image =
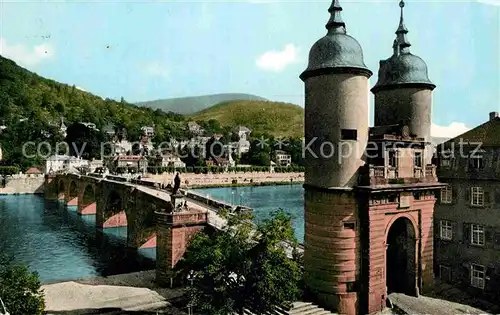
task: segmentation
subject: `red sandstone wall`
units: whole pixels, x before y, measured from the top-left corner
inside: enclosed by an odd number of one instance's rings
[[[97,211],[97,207],[96,202],[95,202],[88,205],[80,205],[79,203],[78,213],[82,215],[95,215]]]
[[[344,222],[357,222],[357,203],[354,193],[341,191],[327,193],[313,190],[306,190],[305,197],[305,249],[304,256],[305,280],[308,287],[318,290],[316,294],[321,304],[325,307],[343,314],[356,315],[357,311],[357,292],[348,292],[348,287],[354,284],[359,277],[360,269],[359,261],[361,252],[358,228],[353,229],[344,229]]]
[[[78,197],[75,197],[71,199],[67,202],[67,206],[78,206]]]
[[[157,239],[156,234],[153,234],[148,240],[148,241],[141,246],[140,247],[141,249],[150,248],[156,248],[157,244]]]
[[[104,222],[103,227],[103,228],[120,227],[126,227],[127,225],[127,219],[125,211],[121,211],[121,212],[111,217],[106,221]]]
[[[433,195],[430,192],[426,195],[422,196],[422,200],[413,200],[410,208],[402,209],[398,209],[399,203],[388,203],[387,200],[381,201],[370,200],[369,212],[369,263],[368,270],[369,274],[368,293],[368,312],[371,314],[381,311],[385,306],[386,284],[386,272],[391,272],[386,270],[386,244],[388,232],[393,222],[400,217],[405,217],[411,221],[415,230],[417,240],[416,245],[416,253],[415,272],[417,279],[422,279],[422,291],[424,292],[433,285],[433,246],[432,219],[435,200]],[[420,277],[418,267],[420,262],[422,266],[422,273]],[[417,286],[421,285],[417,281]]]
[[[203,226],[191,226],[189,227],[174,227],[171,232],[172,234],[172,249],[170,259],[170,264],[173,268],[177,263],[183,256],[187,249],[191,240],[197,233],[203,229]]]

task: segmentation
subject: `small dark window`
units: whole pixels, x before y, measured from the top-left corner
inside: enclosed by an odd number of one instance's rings
[[[389,203],[393,203],[397,202],[397,195],[396,195],[392,194],[394,195],[389,195],[388,198]]]
[[[341,129],[341,140],[357,140],[357,130],[355,129]]]
[[[470,158],[469,163],[471,168],[478,169],[482,169],[483,167],[483,157],[479,155],[472,155]]]
[[[354,230],[355,228],[355,223],[353,222],[344,222],[344,229],[349,229]]]
[[[420,168],[422,167],[422,152],[415,152],[414,159],[414,166]]]
[[[358,285],[357,287],[357,282],[353,281],[349,282],[346,282],[346,288],[347,292],[355,292],[359,291],[357,289]]]
[[[397,152],[393,150],[392,150],[388,152],[388,158],[389,158],[388,162],[388,166],[391,167],[397,167]]]
[[[421,193],[419,192],[415,192],[414,195],[414,200],[421,200],[422,198]]]

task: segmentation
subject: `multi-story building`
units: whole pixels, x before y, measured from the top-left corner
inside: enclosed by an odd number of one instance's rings
[[[313,45],[310,51],[308,67],[300,76],[305,85],[305,147],[304,210],[305,216],[304,261],[304,281],[311,299],[326,309],[349,315],[377,313],[385,308],[388,294],[398,292],[417,296],[433,288],[433,214],[436,192],[444,185],[437,182],[436,170],[432,162],[432,146],[430,138],[432,95],[435,85],[429,80],[427,66],[422,59],[411,53],[403,16],[404,1],[400,2],[401,14],[391,57],[380,62],[377,82],[371,90],[375,97],[375,127],[369,129],[369,79],[373,74],[365,65],[361,45],[352,37],[347,35],[346,26],[341,17],[342,8],[338,0],[334,0],[329,9],[331,16],[326,25],[327,34]]]
[[[500,297],[500,146],[500,118],[495,111],[489,114],[489,120],[473,129],[446,142],[438,147],[438,174],[440,181],[449,184],[441,192],[435,211],[434,223],[435,233],[435,273],[443,281],[453,283],[462,287],[471,293],[498,301]]]
[[[278,150],[274,153],[276,153],[276,161],[278,166],[283,167],[288,167],[290,166],[292,162],[291,155],[285,151],[281,150]]]
[[[82,167],[88,167],[90,161],[79,158],[73,156],[61,155],[54,155],[46,159],[45,169],[45,173],[54,173],[62,171],[73,171],[78,169]]]
[[[143,134],[149,137],[153,137],[154,135],[154,127],[150,126],[145,126],[141,127],[141,132],[142,130]]]
[[[188,131],[195,135],[201,135],[204,133],[204,129],[197,123],[193,121],[189,121],[191,122],[188,122]]]
[[[185,168],[186,164],[183,162],[179,156],[173,153],[169,152],[165,152],[157,155],[151,159],[153,162],[151,166],[158,167],[166,167],[181,168]]]
[[[137,155],[128,155],[126,156],[117,156],[112,160],[111,169],[115,171],[124,172],[130,172],[134,173],[138,172],[145,173],[147,172],[148,163],[147,159],[143,156]]]

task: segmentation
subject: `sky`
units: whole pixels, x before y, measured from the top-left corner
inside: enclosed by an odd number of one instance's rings
[[[271,100],[288,102],[304,106],[304,85],[298,76],[306,68],[310,46],[326,34],[325,25],[329,18],[328,8],[331,2],[326,0],[310,1],[245,0],[235,1],[155,1],[101,0],[71,1],[49,0],[44,1],[0,0],[0,55],[12,59],[22,66],[43,76],[72,85],[105,98],[121,99],[131,102],[219,93],[251,93]],[[407,0],[404,14],[412,53],[424,59],[428,66],[430,79],[438,86],[434,91],[432,136],[453,137],[488,120],[489,112],[500,111],[500,0],[468,1]],[[363,48],[365,63],[374,73],[370,80],[371,87],[376,83],[379,61],[390,57],[400,14],[399,1],[340,0],[348,34],[357,39]],[[373,114],[373,96],[370,105]]]

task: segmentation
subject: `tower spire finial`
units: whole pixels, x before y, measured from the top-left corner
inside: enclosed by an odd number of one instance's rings
[[[397,42],[399,46],[401,52],[406,53],[404,52],[409,52],[409,49],[408,49],[411,45],[407,39],[406,36],[407,32],[408,34],[408,30],[406,27],[404,23],[404,8],[405,4],[404,0],[400,0],[400,1],[399,5],[401,9],[400,20],[398,28],[396,32],[397,38]]]
[[[331,14],[331,16],[326,26],[327,29],[329,34],[335,33],[346,34],[346,28],[345,24],[342,19],[341,15],[341,11],[343,10],[339,3],[339,0],[333,0],[331,5],[329,9],[328,10]]]

